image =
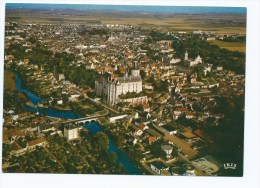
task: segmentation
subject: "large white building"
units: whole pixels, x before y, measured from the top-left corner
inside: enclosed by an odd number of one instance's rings
[[[79,136],[78,129],[79,128],[74,125],[67,125],[69,126],[65,126],[64,131],[64,136],[68,139],[66,140],[70,140],[77,139]]]
[[[202,64],[202,60],[199,54],[196,59],[193,60],[193,61],[189,59],[187,50],[185,53],[185,57],[184,60],[189,62],[189,66],[191,67],[195,66],[199,64]]]
[[[119,95],[124,95],[128,93],[138,93],[142,92],[142,80],[140,74],[140,70],[131,70],[131,75],[126,74],[122,77],[120,77],[116,74],[112,74],[112,75],[107,77],[103,77],[95,82],[95,89],[96,95],[101,97],[104,98],[109,105],[114,105],[120,102]]]

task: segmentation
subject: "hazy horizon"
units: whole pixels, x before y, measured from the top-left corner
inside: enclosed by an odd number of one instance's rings
[[[137,12],[150,13],[154,12],[163,13],[173,13],[182,14],[180,13],[189,14],[213,13],[218,13],[241,14],[246,14],[246,8],[244,7],[215,7],[193,6],[160,6],[138,5],[111,5],[77,4],[50,4],[18,3],[7,3],[6,5],[6,9],[15,9],[13,8],[20,9],[47,9],[59,10],[57,9],[64,10],[86,10],[109,11],[116,11]]]

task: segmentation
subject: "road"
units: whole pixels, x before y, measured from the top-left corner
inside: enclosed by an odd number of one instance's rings
[[[189,160],[197,155],[198,153],[197,151],[192,149],[190,145],[176,136],[174,135],[170,135],[169,133],[165,132],[158,126],[154,124],[152,125],[159,131],[163,133],[164,133],[164,140],[169,141],[170,141],[180,149],[182,153],[183,152],[185,155],[189,155],[186,158]]]
[[[48,154],[64,169],[65,172],[66,170],[63,164],[51,153],[47,147],[43,147]]]
[[[117,114],[121,113],[120,112],[110,107],[109,107],[101,102],[97,101],[93,100],[95,99],[90,98],[86,95],[84,95],[84,97],[92,101],[93,102],[97,103],[98,104],[111,111]]]

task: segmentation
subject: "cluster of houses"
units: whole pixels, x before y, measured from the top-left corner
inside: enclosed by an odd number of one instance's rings
[[[151,119],[150,113],[140,114],[136,113],[129,116],[118,116],[118,118],[114,117],[115,121],[111,121],[111,123],[115,123],[117,121],[123,121],[127,126],[127,131],[125,135],[125,145],[138,145],[138,147],[143,149],[139,152],[144,156],[140,163],[147,167],[151,174],[174,175],[197,175],[201,174],[208,175],[215,175],[223,168],[218,160],[211,156],[207,156],[199,158],[201,152],[205,154],[210,140],[199,129],[194,131],[188,130],[182,131],[166,123],[163,123],[155,119]],[[151,147],[160,144],[160,148],[156,152],[165,154],[158,157],[151,151]],[[215,170],[209,171],[213,166]],[[202,165],[205,169],[201,169]]]
[[[22,44],[28,53],[32,48],[31,37],[35,37],[52,52],[64,52],[76,55],[76,61],[70,63],[79,66],[85,66],[86,70],[94,70],[100,74],[100,79],[95,81],[95,93],[102,101],[111,106],[127,112],[127,115],[121,115],[117,117],[110,117],[109,121],[113,123],[123,119],[127,126],[126,143],[140,146],[145,154],[144,165],[148,165],[151,173],[179,175],[195,175],[195,169],[203,174],[214,175],[221,169],[219,163],[211,156],[198,157],[199,153],[206,148],[210,141],[201,130],[188,129],[188,124],[184,130],[172,123],[184,117],[185,118],[200,123],[210,118],[214,120],[211,124],[217,126],[220,119],[224,118],[223,114],[212,113],[209,109],[217,104],[213,94],[213,90],[223,86],[223,91],[231,89],[239,95],[244,93],[244,86],[245,80],[244,75],[238,75],[219,66],[215,67],[211,64],[205,64],[199,54],[195,59],[189,57],[187,50],[182,58],[177,57],[172,45],[175,40],[161,40],[151,43],[147,42],[151,37],[144,31],[137,26],[92,24],[22,24],[6,23],[16,29],[8,30],[8,34],[5,38],[7,47],[14,42]],[[23,66],[26,70],[26,74],[31,80],[39,85],[44,85],[40,91],[48,95],[48,91],[61,90],[63,94],[69,95],[69,101],[74,101],[86,91],[65,79],[65,75],[48,72],[44,69],[29,63],[27,59],[18,60],[11,54],[6,54],[5,59],[6,65]],[[42,116],[34,121],[45,121],[45,125],[33,124],[34,127],[20,128],[14,131],[5,130],[5,142],[10,142],[14,148],[14,154],[18,155],[37,146],[44,146],[48,144],[45,139],[38,134],[52,126],[51,122],[47,122],[48,118],[42,120]],[[165,157],[160,159],[150,155],[149,146],[162,140],[161,150],[166,153]],[[70,125],[64,128],[64,135],[69,141],[79,137],[77,126]],[[159,93],[155,85],[161,82],[167,83],[167,90]],[[172,34],[176,39],[185,37],[185,33]],[[202,76],[194,69],[199,66],[203,72]],[[55,101],[62,106],[63,101],[61,97]],[[211,32],[207,40],[214,40]],[[52,134],[61,134],[53,128]],[[202,31],[194,31],[193,34],[202,34]],[[171,154],[176,149],[178,157]],[[142,107],[137,110],[139,113],[134,114],[137,106]],[[106,31],[102,33],[94,33],[98,30]],[[184,161],[185,164],[178,164],[179,160]],[[127,104],[119,108],[119,103]],[[25,145],[17,140],[25,140]],[[29,34],[22,38],[24,32]],[[8,126],[8,117],[5,122]],[[25,138],[34,138],[29,141]],[[54,100],[50,99],[49,104]]]
[[[3,144],[8,145],[10,149],[9,153],[9,157],[22,155],[26,153],[34,150],[38,147],[44,147],[49,146],[48,142],[45,138],[46,134],[51,135],[49,136],[58,135],[64,137],[69,141],[81,138],[79,137],[79,131],[82,127],[77,124],[72,124],[62,127],[62,121],[58,118],[50,118],[27,112],[19,114],[19,119],[13,119],[13,116],[15,116],[15,113],[11,114],[8,112],[4,112],[5,118],[4,126],[3,131]]]

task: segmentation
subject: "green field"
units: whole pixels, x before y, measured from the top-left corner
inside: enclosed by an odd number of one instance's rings
[[[210,43],[210,44],[219,46],[221,48],[225,48],[229,50],[234,51],[245,52],[246,50],[246,44],[241,42],[227,42],[216,40],[208,42]]]

